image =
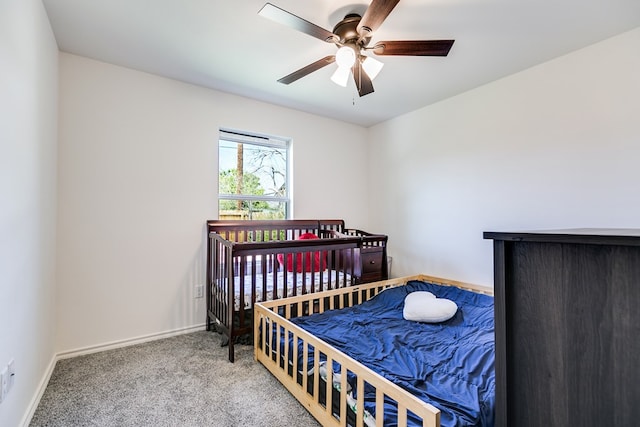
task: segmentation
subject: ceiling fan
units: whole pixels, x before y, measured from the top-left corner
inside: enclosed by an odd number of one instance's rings
[[[447,56],[455,40],[422,40],[380,41],[371,46],[369,44],[374,33],[384,21],[400,0],[372,0],[363,16],[354,13],[346,15],[344,19],[337,23],[331,32],[270,3],[266,3],[260,11],[259,15],[307,34],[328,43],[334,43],[339,48],[335,55],[330,55],[316,61],[278,80],[281,84],[289,84],[334,62],[338,62],[338,67],[331,79],[338,84],[346,86],[349,76],[353,76],[360,97],[374,92],[372,81],[384,64],[365,54],[369,50],[378,55],[431,56]]]

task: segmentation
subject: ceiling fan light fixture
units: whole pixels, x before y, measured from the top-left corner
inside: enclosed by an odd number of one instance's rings
[[[266,3],[258,13],[262,16],[306,34],[327,43],[337,45],[338,51],[333,55],[329,55],[310,64],[278,80],[281,84],[289,84],[336,61],[338,68],[330,79],[341,86],[346,86],[351,73],[360,97],[370,94],[374,92],[372,81],[382,69],[384,64],[362,53],[371,50],[375,55],[416,56],[447,56],[455,40],[402,40],[378,41],[374,46],[369,46],[373,35],[399,2],[399,0],[371,0],[362,15],[358,13],[349,13],[335,25],[333,31],[329,31],[270,3]]]
[[[347,46],[343,46],[338,49],[335,56],[336,58],[336,62],[340,68],[345,68],[350,69],[354,65],[356,58],[355,50]]]
[[[338,66],[338,67],[331,77],[331,80],[335,83],[343,87],[346,87],[350,76],[351,71],[350,67],[346,67]]]
[[[362,64],[364,70],[368,77],[372,80],[377,76],[385,64],[371,57],[364,57]]]

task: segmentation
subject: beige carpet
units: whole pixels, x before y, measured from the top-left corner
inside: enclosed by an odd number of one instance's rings
[[[227,347],[220,347],[221,337],[218,333],[201,331],[129,347],[58,361],[51,379],[31,422],[30,426],[185,426],[189,427],[210,426],[230,427],[237,426],[278,426],[315,427],[320,426],[313,418],[264,367],[253,360],[252,346],[236,345],[236,362],[232,364],[227,359]]]

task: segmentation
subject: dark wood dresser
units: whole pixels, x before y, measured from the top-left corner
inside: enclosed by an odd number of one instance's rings
[[[496,334],[496,426],[537,427],[635,426],[640,424],[640,229],[571,229],[533,232],[484,232],[484,238],[494,240],[494,263]]]

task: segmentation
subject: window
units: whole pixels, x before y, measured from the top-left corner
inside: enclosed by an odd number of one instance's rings
[[[219,130],[219,219],[251,220],[288,219],[290,210],[288,165],[289,161],[289,140],[267,136],[227,130]]]

